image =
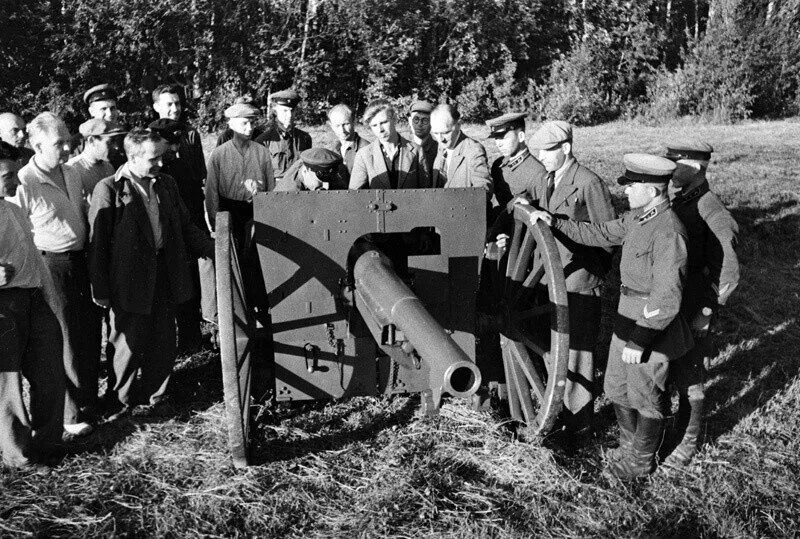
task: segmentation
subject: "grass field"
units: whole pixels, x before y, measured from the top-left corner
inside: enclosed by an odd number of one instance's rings
[[[722,126],[682,123],[660,128],[620,123],[576,130],[575,145],[578,158],[605,178],[621,207],[622,191],[612,180],[621,172],[621,154],[632,151],[662,152],[662,140],[685,133],[706,139],[717,148],[711,167],[711,186],[731,209],[741,228],[739,250],[743,278],[715,330],[719,350],[708,376],[709,423],[706,446],[691,466],[681,471],[662,469],[646,480],[625,484],[602,475],[602,451],[616,436],[612,410],[602,398],[598,404],[596,439],[576,453],[515,440],[497,417],[473,411],[458,401],[447,404],[438,419],[419,419],[415,398],[369,399],[260,408],[255,436],[258,465],[241,472],[233,468],[227,454],[218,355],[207,353],[179,360],[171,391],[178,416],[160,421],[129,420],[101,427],[89,439],[71,445],[69,457],[49,473],[27,474],[0,470],[0,535],[125,536],[459,537],[594,536],[795,536],[800,530],[800,336],[798,317],[800,282],[800,124],[789,121]],[[486,130],[472,126],[466,132],[483,139]],[[606,315],[614,308],[610,295],[606,302]]]

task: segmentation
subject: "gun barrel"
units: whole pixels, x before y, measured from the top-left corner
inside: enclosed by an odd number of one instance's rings
[[[388,258],[377,250],[370,250],[361,255],[354,266],[354,275],[357,295],[360,300],[358,307],[364,317],[368,314],[381,326],[393,325],[404,333],[405,337],[424,361],[429,363],[430,387],[437,403],[443,393],[466,398],[476,393],[481,383],[481,374],[477,367],[438,322],[427,311],[420,300],[395,273]]]

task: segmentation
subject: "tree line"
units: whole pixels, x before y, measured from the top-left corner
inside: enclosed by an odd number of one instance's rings
[[[147,121],[152,88],[163,82],[178,82],[187,88],[187,106],[198,123],[213,128],[221,121],[223,109],[239,95],[250,95],[256,104],[266,106],[268,93],[293,86],[304,96],[304,121],[318,123],[331,105],[344,101],[360,111],[375,96],[389,97],[402,107],[416,97],[457,103],[465,119],[478,121],[510,109],[530,110],[534,117],[566,119],[578,124],[592,124],[623,117],[640,117],[655,121],[691,114],[719,122],[797,114],[800,103],[800,39],[800,0],[171,0],[167,2],[152,0],[0,0],[0,108],[28,116],[49,108],[74,124],[85,116],[81,93],[92,85],[109,81],[121,91],[119,106],[132,124]]]

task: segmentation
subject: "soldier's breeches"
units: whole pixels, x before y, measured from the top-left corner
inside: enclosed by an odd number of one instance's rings
[[[672,367],[670,374],[670,383],[674,384],[681,394],[689,395],[689,399],[696,400],[704,398],[704,384],[706,376],[704,364],[704,360],[711,352],[713,344],[711,335],[707,335],[703,337],[695,337],[695,346],[683,356],[674,361]]]
[[[614,334],[610,347],[608,363],[605,378],[604,390],[609,399],[616,404],[637,410],[642,416],[658,419],[664,418],[667,407],[666,385],[670,362],[666,361],[650,361],[636,365],[623,363],[621,358],[625,343]]]

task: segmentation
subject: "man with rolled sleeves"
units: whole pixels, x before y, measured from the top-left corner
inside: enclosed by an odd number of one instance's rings
[[[349,173],[343,163],[341,156],[331,150],[323,148],[311,148],[301,152],[299,161],[295,162],[289,169],[282,180],[277,182],[275,191],[307,191],[348,189]]]
[[[411,141],[422,149],[427,175],[431,175],[436,157],[438,152],[438,143],[431,135],[431,129],[430,116],[434,106],[430,102],[422,100],[417,100],[411,106],[408,120],[411,136]]]
[[[34,154],[33,150],[26,146],[27,136],[25,123],[23,119],[17,115],[9,112],[0,113],[0,140],[16,148],[18,155],[18,161],[20,166],[24,166]]]
[[[257,137],[255,141],[267,147],[272,157],[272,166],[275,180],[279,181],[291,165],[298,159],[302,151],[312,147],[312,140],[310,135],[295,126],[296,108],[300,101],[300,96],[296,91],[289,89],[274,93],[270,96],[274,117],[264,133]]]
[[[601,283],[611,264],[611,249],[581,245],[556,230],[555,237],[565,275],[568,294],[570,321],[570,337],[569,368],[562,417],[567,433],[581,437],[589,433],[592,425],[594,402],[594,349],[599,333],[601,313]],[[616,218],[607,186],[596,174],[578,162],[573,153],[572,125],[562,121],[551,121],[542,125],[529,139],[528,148],[537,155],[547,174],[537,173],[524,188],[540,208],[564,219],[593,223],[602,223]],[[521,190],[523,185],[511,186],[512,192]]]
[[[607,465],[610,473],[626,480],[654,472],[655,456],[661,443],[667,402],[666,385],[670,362],[684,355],[694,344],[690,330],[680,311],[687,261],[686,230],[670,207],[667,186],[676,165],[665,158],[644,154],[626,154],[624,158],[626,172],[617,182],[624,186],[632,210],[619,219],[600,223],[592,223],[569,220],[542,210],[532,211],[531,221],[544,220],[558,232],[580,244],[601,247],[622,246],[620,269],[622,283],[620,300],[610,349],[604,389],[614,406],[620,430],[620,444],[618,450],[609,452]]]
[[[438,144],[438,151],[431,174],[433,187],[478,187],[486,190],[489,198],[492,194],[493,188],[488,166],[487,156],[484,147],[477,141],[465,135],[461,129],[460,114],[455,106],[447,104],[439,104],[432,111],[430,116],[431,128],[431,134]]]
[[[67,161],[67,165],[73,168],[79,176],[83,186],[84,196],[88,203],[95,186],[101,180],[114,174],[115,170],[109,161],[110,155],[122,152],[122,140],[127,132],[121,125],[116,122],[93,118],[80,125],[79,131],[85,142],[83,150],[79,155],[73,157]]]
[[[83,95],[83,100],[87,107],[90,118],[100,119],[109,122],[120,123],[120,112],[117,105],[118,94],[115,88],[109,84],[101,84],[88,89]],[[123,151],[110,152],[109,161],[115,170],[120,166],[125,163],[126,157]],[[83,148],[83,140],[75,145],[79,153]]]
[[[62,336],[60,326],[45,289],[49,276],[34,242],[29,219],[19,207],[4,199],[15,196],[19,183],[17,174],[19,154],[16,148],[4,141],[0,141],[0,325],[3,329],[0,333],[0,451],[4,465],[15,468],[29,468],[35,466],[36,461],[46,461],[61,443],[63,431],[64,389],[64,374],[62,358]],[[22,376],[30,383],[29,408],[25,404]]]
[[[681,441],[667,458],[665,464],[686,466],[697,452],[702,433],[704,401],[705,358],[710,356],[713,345],[708,329],[718,312],[738,285],[740,275],[738,259],[735,250],[739,227],[728,210],[710,189],[706,174],[713,148],[705,142],[688,139],[668,143],[666,157],[676,163],[676,170],[671,181],[675,189],[672,201],[672,208],[686,228],[688,236],[688,266],[686,284],[681,309],[694,334],[695,345],[689,352],[674,363],[670,378],[679,390],[679,405],[674,438]]]
[[[332,131],[337,139],[334,144],[333,149],[336,153],[340,154],[349,174],[352,170],[356,153],[362,148],[368,146],[369,142],[358,134],[355,129],[354,114],[351,108],[345,104],[337,104],[328,111],[328,121]]]
[[[234,135],[231,140],[214,149],[207,163],[208,175],[205,188],[205,200],[208,219],[213,231],[216,224],[216,215],[218,211],[227,211],[231,213],[234,238],[239,248],[244,246],[246,226],[253,217],[252,200],[255,192],[272,191],[275,186],[271,155],[266,147],[251,140],[254,119],[258,116],[258,109],[248,104],[239,103],[233,105],[224,111]]]

